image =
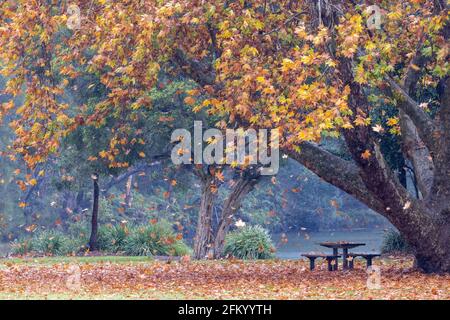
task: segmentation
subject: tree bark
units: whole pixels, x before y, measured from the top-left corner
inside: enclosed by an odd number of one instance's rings
[[[360,126],[354,129],[344,131],[345,140],[355,162],[360,169],[360,175],[368,191],[382,202],[385,208],[381,213],[402,233],[409,245],[414,248],[418,267],[427,272],[450,271],[449,266],[450,246],[443,241],[449,233],[446,229],[448,224],[436,219],[436,211],[427,206],[425,202],[414,199],[400,183],[386,163],[372,134],[369,127]],[[367,113],[369,104],[361,86],[353,80],[352,65],[350,59],[341,59],[339,68],[342,79],[350,88],[349,106],[356,115],[359,109]],[[368,149],[373,156],[367,158],[360,156]]]
[[[93,198],[93,208],[92,213],[91,228],[91,232],[89,244],[90,251],[97,251],[98,249],[98,218],[99,196],[99,190],[98,177],[97,173],[92,175],[94,189]]]
[[[444,214],[448,217],[450,214],[450,77],[448,77],[442,81],[440,89],[441,93],[440,102],[440,107],[438,115],[438,123],[439,125],[436,134],[437,145],[435,154],[433,155],[433,159],[435,166],[435,173],[433,183],[431,190],[431,204],[435,210]]]
[[[206,173],[200,170],[195,171],[200,177],[202,185],[202,193],[197,225],[196,232],[194,239],[194,252],[193,254],[194,258],[199,260],[208,258],[208,254],[212,244],[212,218],[214,201],[217,195],[216,187],[216,180],[213,174],[210,173],[210,169],[208,168]]]
[[[133,175],[130,175],[127,180],[126,186],[125,201],[126,206],[128,209],[131,208],[132,204],[132,191]]]
[[[290,149],[283,149],[284,153],[304,166],[325,181],[346,192],[362,202],[375,211],[379,212],[383,212],[385,207],[380,200],[373,196],[367,188],[359,173],[359,168],[354,162],[345,160],[325,150],[316,144],[309,142],[304,142],[301,146],[301,152],[299,153]]]
[[[223,257],[223,252],[226,234],[227,234],[231,225],[233,217],[240,208],[244,199],[253,189],[260,179],[260,175],[256,173],[245,171],[241,176],[231,191],[225,202],[221,213],[221,217],[215,234],[214,245],[214,257],[219,258]]]
[[[419,136],[414,124],[408,116],[404,112],[400,111],[400,125],[402,137],[403,151],[407,158],[410,160],[414,170],[418,189],[422,198],[427,198],[432,187],[433,179],[434,164],[430,159],[430,152]]]

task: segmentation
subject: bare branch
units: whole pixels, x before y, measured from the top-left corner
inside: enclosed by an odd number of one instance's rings
[[[160,155],[162,156],[157,156],[153,158],[154,161],[150,163],[145,163],[132,167],[130,167],[127,171],[123,173],[118,176],[114,177],[103,187],[101,191],[103,194],[107,194],[108,192],[113,186],[118,184],[126,180],[130,176],[146,170],[161,163],[161,160],[163,160],[170,157],[167,155]]]

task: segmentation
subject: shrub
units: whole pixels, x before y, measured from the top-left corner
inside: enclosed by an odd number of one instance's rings
[[[17,240],[12,243],[12,253],[18,255],[24,255],[32,253],[36,254],[58,256],[78,253],[83,247],[83,240],[79,238],[73,238],[66,235],[61,232],[53,230],[44,230],[46,231],[41,231],[35,234],[31,238],[27,239]]]
[[[392,229],[385,233],[381,249],[382,253],[411,253],[411,249],[405,240],[401,235],[400,233]]]
[[[115,253],[119,252],[124,251],[125,240],[129,233],[128,228],[124,225],[107,225],[105,226],[100,226],[98,233],[98,243],[100,250],[111,253]]]
[[[66,248],[65,252],[66,251],[65,255],[75,255],[77,254],[86,252],[88,248],[88,240],[84,237],[67,237]]]
[[[47,230],[38,233],[31,239],[32,243],[32,250],[35,252],[46,255],[65,255],[69,253],[73,249],[69,247],[70,243],[69,239],[67,236],[60,232],[52,230]]]
[[[77,221],[79,222],[72,223],[68,225],[68,227],[67,232],[70,237],[75,238],[79,238],[85,240],[86,244],[89,240],[90,232],[90,226],[89,222],[83,221]]]
[[[164,255],[179,256],[190,254],[190,248],[181,240],[180,236],[176,235],[170,223],[166,221],[162,221],[146,226],[141,226],[129,227],[122,225],[107,225],[99,227],[98,236],[98,243],[100,250],[106,253],[123,253],[127,255],[140,256]],[[12,243],[12,253],[19,255],[25,255],[30,253],[46,255],[60,256],[72,254],[77,254],[86,250],[89,239],[85,226],[80,224],[69,230],[69,235],[66,235],[59,231],[49,230],[36,233],[31,239],[25,239]]]
[[[156,223],[145,226],[130,228],[128,237],[125,239],[124,246],[124,250],[127,255],[138,256],[146,256],[161,255],[178,256],[190,254],[190,248],[174,233],[172,226],[169,222],[163,220]]]
[[[31,238],[26,240],[18,240],[14,241],[11,245],[12,249],[12,253],[16,255],[25,255],[30,253],[33,251]]]
[[[229,233],[226,237],[224,251],[225,255],[229,255],[241,259],[268,259],[273,258],[274,247],[268,231],[260,226],[248,226]]]

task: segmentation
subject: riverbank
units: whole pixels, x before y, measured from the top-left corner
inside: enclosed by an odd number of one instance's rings
[[[368,275],[363,263],[357,263],[355,271],[346,271],[328,272],[325,265],[320,263],[315,271],[309,271],[307,262],[302,260],[293,261],[287,260],[253,261],[245,262],[236,260],[218,261],[156,261],[143,257],[89,257],[75,258],[64,257],[60,258],[18,259],[0,259],[0,299],[450,299],[450,275],[426,275],[412,270],[412,258],[384,258],[375,262],[381,269],[381,288],[371,289],[367,287]]]

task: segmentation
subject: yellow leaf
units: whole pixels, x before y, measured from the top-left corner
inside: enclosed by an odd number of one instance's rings
[[[261,84],[264,84],[265,82],[265,78],[262,76],[260,76],[256,78],[256,81]]]

